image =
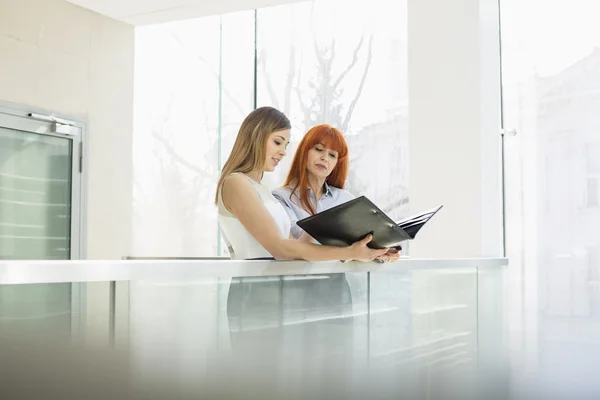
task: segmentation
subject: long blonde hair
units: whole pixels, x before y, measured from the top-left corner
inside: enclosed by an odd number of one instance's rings
[[[247,173],[258,170],[263,170],[266,157],[266,146],[268,137],[274,132],[287,129],[291,129],[291,125],[290,121],[285,114],[272,107],[260,107],[251,112],[244,120],[239,130],[237,137],[230,154],[222,169],[218,182],[215,197],[215,204],[218,204],[219,194],[224,181],[231,174],[236,172]]]

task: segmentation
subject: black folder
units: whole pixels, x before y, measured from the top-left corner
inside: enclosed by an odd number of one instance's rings
[[[323,245],[342,246],[348,246],[364,238],[369,234],[373,234],[373,239],[368,245],[372,248],[398,247],[401,242],[414,239],[419,231],[443,206],[438,207],[395,222],[365,196],[361,196],[350,201],[298,221],[297,225]]]

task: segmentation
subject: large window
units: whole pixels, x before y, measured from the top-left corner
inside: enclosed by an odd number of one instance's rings
[[[139,28],[136,34],[134,173],[134,256],[211,256],[224,254],[218,239],[217,211],[213,201],[218,174],[229,153],[241,121],[255,106],[272,105],[286,113],[293,122],[292,142],[286,159],[273,174],[267,174],[264,181],[272,187],[282,184],[297,144],[307,129],[316,124],[328,123],[339,128],[346,136],[351,151],[351,169],[347,188],[356,195],[365,194],[396,219],[408,213],[408,107],[406,51],[406,2],[389,0],[376,0],[367,8],[338,0],[318,0],[309,2]]]
[[[572,372],[588,370],[589,355],[597,352],[600,347],[597,332],[600,317],[598,305],[600,294],[597,277],[600,266],[596,251],[600,245],[600,210],[598,206],[600,143],[600,27],[595,18],[599,6],[594,0],[541,2],[536,0],[501,0],[504,96],[504,123],[506,128],[516,128],[518,135],[506,138],[506,194],[507,250],[514,280],[524,287],[513,292],[518,299],[522,294],[522,331],[528,331],[529,351],[536,349],[548,355],[547,366],[562,368],[568,363]],[[572,343],[573,338],[578,338],[581,343]]]
[[[220,253],[219,236],[216,211],[213,205],[214,193],[221,165],[228,153],[240,122],[253,109],[253,11],[139,28],[136,33],[134,165],[134,192],[133,253],[137,256],[212,256]]]
[[[293,126],[291,153],[305,132],[316,124],[327,123],[336,127],[344,133],[350,147],[351,165],[348,188],[353,194],[365,194],[395,218],[407,213],[408,191],[408,117],[406,11],[406,2],[389,0],[376,0],[367,9],[362,4],[336,0],[319,0],[309,3],[303,3],[258,10],[258,105],[273,104],[292,118]],[[275,183],[282,183],[293,157],[288,157],[271,179]]]

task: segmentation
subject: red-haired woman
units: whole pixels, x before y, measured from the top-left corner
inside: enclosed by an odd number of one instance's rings
[[[305,135],[299,144],[284,186],[273,191],[274,195],[284,207],[290,218],[292,224],[291,233],[297,239],[302,238],[308,241],[313,240],[295,223],[299,220],[351,200],[355,197],[344,189],[349,167],[348,147],[343,135],[338,129],[326,124],[322,124],[311,128]],[[377,258],[386,261],[393,261],[398,259],[398,252],[391,251]]]

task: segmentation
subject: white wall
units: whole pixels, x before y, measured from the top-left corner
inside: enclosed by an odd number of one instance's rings
[[[411,256],[440,257],[502,256],[502,226],[500,158],[500,96],[497,3],[492,0],[457,0],[452,2],[437,0],[408,0],[408,38],[409,102],[410,208],[414,213],[443,203],[444,208],[411,245]]]
[[[131,153],[133,114],[133,84],[134,28],[61,0],[0,0],[0,100],[36,107],[87,121],[89,154],[87,158],[88,186],[87,239],[87,257],[93,259],[117,259],[130,253],[131,229]]]

